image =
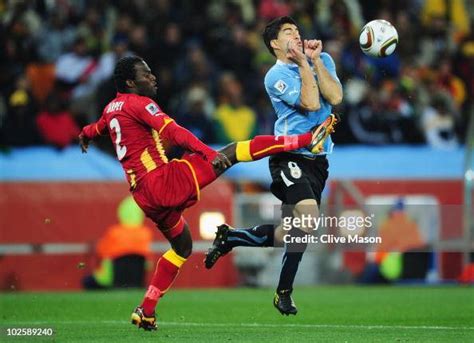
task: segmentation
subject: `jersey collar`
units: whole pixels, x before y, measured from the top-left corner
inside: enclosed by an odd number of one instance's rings
[[[278,59],[277,58],[276,64],[279,65],[285,66],[288,67],[297,67],[299,66],[295,63],[286,63]]]
[[[134,93],[122,93],[117,91],[116,93],[116,97],[120,97],[125,96],[135,95],[138,96],[138,94]]]

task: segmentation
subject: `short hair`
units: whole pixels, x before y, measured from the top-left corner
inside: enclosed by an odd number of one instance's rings
[[[270,43],[273,40],[278,38],[278,34],[280,30],[283,25],[288,23],[297,26],[297,24],[294,19],[289,16],[283,16],[274,19],[267,24],[262,35],[264,42],[268,49],[270,53],[274,56],[276,55]]]
[[[142,58],[138,56],[128,56],[120,59],[117,63],[114,70],[113,78],[116,88],[118,92],[125,93],[128,91],[126,83],[127,80],[134,80],[136,71],[135,70],[135,65],[140,62],[145,62]]]

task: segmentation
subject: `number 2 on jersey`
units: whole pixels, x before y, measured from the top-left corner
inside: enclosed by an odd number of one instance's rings
[[[115,143],[116,153],[119,160],[121,160],[125,157],[127,150],[126,146],[122,146],[120,145],[121,139],[121,130],[119,122],[116,118],[113,118],[110,122],[110,128],[115,131],[116,135]]]

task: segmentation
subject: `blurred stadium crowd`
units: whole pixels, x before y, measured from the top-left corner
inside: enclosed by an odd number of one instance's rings
[[[275,117],[263,85],[264,74],[275,62],[262,43],[261,34],[266,23],[275,16],[290,15],[300,24],[302,37],[323,39],[323,49],[332,55],[345,90],[344,103],[336,110],[343,114],[343,121],[334,137],[338,144],[428,144],[445,149],[456,147],[463,142],[468,119],[472,114],[474,86],[474,0],[379,0],[376,7],[371,0],[240,0],[228,1],[154,0],[4,0],[0,2],[1,27],[0,72],[0,144],[7,147],[46,144],[61,148],[74,143],[81,126],[98,118],[104,105],[116,94],[111,78],[115,63],[121,56],[137,54],[145,58],[158,79],[159,93],[157,100],[163,110],[207,143],[223,144],[231,141],[248,139],[251,135],[271,133]],[[365,23],[376,18],[388,19],[398,30],[400,42],[395,54],[385,59],[370,58],[362,54],[358,42],[359,32]]]

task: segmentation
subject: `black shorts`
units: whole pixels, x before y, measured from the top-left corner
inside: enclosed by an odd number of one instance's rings
[[[282,201],[285,205],[294,205],[300,201],[306,199],[315,199],[319,206],[321,199],[321,195],[328,177],[328,169],[329,165],[326,156],[323,155],[312,158],[306,157],[300,154],[285,153],[281,153],[270,157],[269,166],[272,178],[271,192]]]

